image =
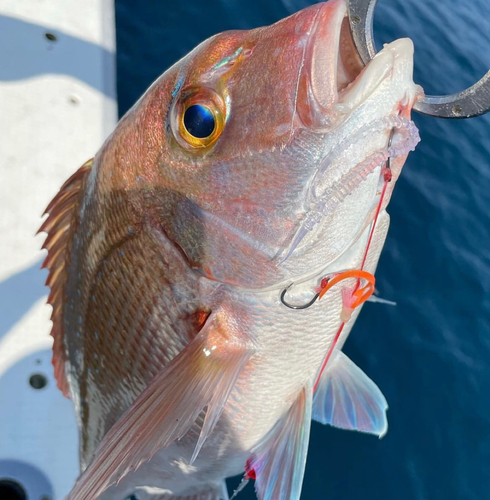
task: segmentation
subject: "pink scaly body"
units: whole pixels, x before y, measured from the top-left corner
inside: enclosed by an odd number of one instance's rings
[[[407,154],[419,139],[408,115],[421,90],[412,81],[412,44],[403,39],[386,46],[363,70],[350,39],[343,0],[313,6],[272,26],[217,35],[201,45],[161,76],[123,119],[95,157],[68,181],[48,208],[49,216],[41,228],[50,234],[45,243],[53,309],[54,363],[59,387],[74,400],[80,430],[82,474],[68,498],[72,500],[121,499],[135,491],[140,500],[186,498],[200,500],[226,498],[222,480],[244,470],[247,459],[260,500],[299,500],[311,417],[330,424],[377,434],[386,432],[386,402],[378,389],[340,350],[359,312],[358,307],[346,324],[320,379],[320,368],[342,322],[343,290],[356,284],[354,277],[337,284],[307,310],[292,310],[280,302],[280,292],[293,281],[287,297],[291,304],[309,300],[325,275],[353,268],[374,273],[390,221],[385,209]],[[393,179],[380,200],[385,161],[390,156]],[[365,266],[363,262],[371,232],[372,236]],[[381,211],[373,230],[373,218],[378,207]],[[393,144],[388,148],[388,139],[393,129]]]

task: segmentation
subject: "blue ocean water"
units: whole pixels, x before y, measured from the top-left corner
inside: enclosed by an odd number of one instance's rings
[[[490,115],[469,120],[445,121],[414,114],[423,141],[409,157],[390,204],[391,228],[377,272],[377,286],[381,295],[398,303],[396,307],[367,303],[345,347],[346,353],[380,386],[389,403],[389,433],[382,439],[313,424],[309,454],[302,498],[338,500],[490,500],[490,246]],[[122,115],[166,68],[210,35],[228,29],[247,29],[271,23],[313,3],[307,0],[140,1],[116,0],[119,108]],[[377,45],[408,35],[415,42],[415,81],[423,86],[428,94],[456,92],[474,83],[490,68],[490,2],[486,0],[380,0],[374,19]],[[244,500],[255,498],[250,486],[240,497]]]

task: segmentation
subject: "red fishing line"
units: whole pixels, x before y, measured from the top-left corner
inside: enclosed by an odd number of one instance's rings
[[[321,290],[319,294],[319,300],[333,286],[344,279],[351,277],[357,277],[357,282],[352,294],[353,302],[347,306],[350,309],[354,309],[362,304],[371,296],[374,291],[374,276],[364,270],[364,268],[374,232],[381,209],[388,184],[392,178],[391,168],[385,167],[382,172],[384,183],[370,233],[367,245],[364,254],[360,270],[347,271],[339,274],[329,281],[325,277],[321,283]],[[344,328],[346,321],[343,321],[340,326],[328,351],[312,391],[316,392],[322,375],[333,351]],[[365,279],[367,283],[366,287],[360,288],[361,279]]]

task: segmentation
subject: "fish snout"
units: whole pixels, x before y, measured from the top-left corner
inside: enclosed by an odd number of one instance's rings
[[[407,87],[407,82],[412,81],[413,65],[413,42],[409,39],[400,39],[385,45],[367,65],[363,64],[356,48],[350,29],[347,8],[347,0],[332,0],[319,6],[316,16],[311,23],[298,84],[297,112],[304,125],[312,129],[328,130],[333,124],[358,108],[372,96],[378,89],[382,88],[386,100],[392,103],[391,107],[394,111],[399,102],[405,97],[404,105],[410,108],[423,92],[418,88],[408,96],[399,96],[399,90]]]

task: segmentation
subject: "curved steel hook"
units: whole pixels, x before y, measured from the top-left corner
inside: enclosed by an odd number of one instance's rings
[[[431,116],[445,118],[468,118],[478,116],[490,111],[490,70],[479,81],[472,86],[460,92],[444,96],[426,96],[424,100],[415,104],[414,109],[419,112]],[[349,20],[351,30],[356,47],[363,63],[367,64],[376,54],[373,36],[373,15],[377,0],[349,0]]]
[[[296,305],[288,303],[285,299],[285,296],[287,292],[293,285],[293,283],[289,284],[285,289],[284,288],[280,295],[280,299],[282,304],[291,309],[299,310],[304,309],[306,309],[313,305],[314,303],[318,298],[320,294],[316,293],[312,299],[307,303],[302,305]]]

